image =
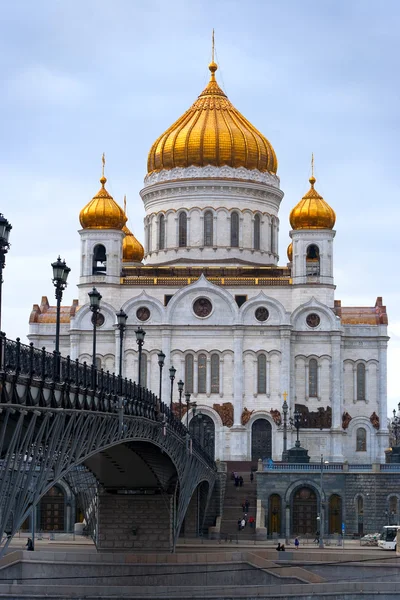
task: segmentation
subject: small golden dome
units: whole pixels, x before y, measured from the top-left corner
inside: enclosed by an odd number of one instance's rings
[[[103,172],[100,180],[102,187],[93,198],[81,211],[79,217],[81,225],[83,229],[116,229],[121,230],[125,225],[127,218],[123,210],[114,200],[105,188],[105,184],[107,180],[104,175],[104,154],[103,156]]]
[[[123,262],[142,262],[144,255],[144,248],[129,229],[126,225],[121,230],[125,232],[125,236],[123,240]]]
[[[290,223],[293,230],[306,229],[333,229],[335,224],[336,216],[334,211],[318,192],[313,188],[316,180],[313,175],[309,180],[311,185],[310,189],[302,199],[292,210],[289,217]]]
[[[215,74],[218,67],[213,60],[209,66],[211,74],[209,83],[188,111],[156,140],[150,150],[148,157],[148,173],[177,167],[204,166],[221,166],[226,165],[236,168],[243,167],[250,170],[256,169],[273,173],[277,171],[277,159],[271,144],[231,103],[216,81]]]
[[[293,252],[293,244],[292,242],[288,245],[287,250],[287,255],[289,262],[292,262]]]

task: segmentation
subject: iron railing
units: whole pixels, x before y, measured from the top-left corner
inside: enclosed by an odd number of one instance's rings
[[[183,423],[176,417],[167,404],[160,402],[158,397],[148,389],[132,381],[86,363],[73,360],[68,356],[63,358],[57,351],[47,352],[45,348],[35,348],[33,343],[26,345],[21,343],[19,337],[14,342],[0,333],[0,379],[8,373],[41,384],[54,384],[54,389],[59,392],[46,397],[42,394],[38,395],[36,401],[28,395],[25,401],[26,405],[117,413],[124,415],[142,417],[159,422],[161,426],[168,427],[178,435],[189,440],[191,436]],[[198,441],[192,438],[191,449],[197,453],[211,466],[215,468],[214,459]],[[0,402],[5,403],[2,397]]]

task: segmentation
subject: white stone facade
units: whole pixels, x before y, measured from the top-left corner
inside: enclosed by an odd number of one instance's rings
[[[141,194],[145,209],[145,269],[123,270],[121,247],[123,233],[112,230],[81,230],[82,265],[79,293],[79,309],[69,322],[61,325],[61,352],[92,363],[92,326],[87,294],[94,285],[102,294],[101,312],[106,319],[97,332],[97,356],[105,370],[116,371],[119,363],[119,339],[115,314],[121,307],[128,316],[124,342],[123,375],[136,380],[138,358],[135,330],[140,324],[146,331],[143,353],[147,364],[146,385],[157,393],[159,381],[158,351],[166,354],[163,381],[163,401],[170,401],[169,366],[177,368],[176,379],[187,380],[187,360],[193,364],[192,397],[201,411],[213,420],[215,428],[215,456],[222,460],[252,459],[252,425],[261,417],[271,424],[272,460],[281,460],[283,448],[283,432],[270,410],[282,412],[283,395],[286,391],[292,415],[295,404],[304,406],[310,413],[331,410],[331,427],[309,428],[300,431],[301,444],[308,449],[312,460],[319,460],[322,452],[326,460],[365,463],[384,460],[384,451],[388,443],[386,395],[386,366],[387,328],[384,322],[368,323],[359,318],[352,324],[337,315],[335,308],[333,272],[333,244],[335,232],[330,230],[292,231],[293,263],[277,272],[279,223],[279,206],[283,196],[276,176],[259,174],[241,169],[177,169],[148,176]],[[38,346],[54,347],[55,324],[31,322],[29,338]],[[107,270],[105,274],[92,274],[93,250],[97,243],[104,245],[107,253]],[[318,270],[307,272],[306,255],[311,243],[319,248]],[[194,304],[198,299],[207,299],[211,304],[209,315],[195,315]],[[205,244],[204,214],[212,212],[212,244]],[[233,404],[233,423],[224,424],[223,411],[213,409],[213,405],[224,406]],[[238,214],[238,245],[231,245],[231,213]],[[179,215],[186,212],[186,244],[179,245]],[[220,276],[197,276],[204,266],[226,269]],[[149,319],[140,321],[136,313],[142,306],[149,310]],[[295,444],[295,431],[288,430],[288,448]],[[357,430],[365,429],[365,442],[357,442]],[[164,217],[164,231],[160,248],[160,214]],[[256,318],[257,308],[268,317],[263,321]],[[373,423],[374,412],[379,418],[379,430]],[[259,232],[255,226],[255,215],[259,215]],[[351,416],[349,424],[344,422],[345,412]],[[260,274],[256,271],[261,267],[271,267]],[[192,266],[198,270],[193,275],[188,271]],[[178,395],[175,387],[174,402]]]

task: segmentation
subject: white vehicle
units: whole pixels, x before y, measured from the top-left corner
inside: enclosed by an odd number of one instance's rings
[[[391,525],[387,526],[384,526],[382,532],[378,541],[378,546],[383,549],[392,550],[396,551],[397,545],[397,536],[399,529],[400,531],[400,526],[396,525]]]

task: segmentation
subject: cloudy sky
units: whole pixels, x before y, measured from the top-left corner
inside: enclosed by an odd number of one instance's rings
[[[377,296],[383,296],[389,315],[389,410],[400,401],[396,372],[400,361],[400,296],[396,270],[400,214],[399,119],[400,3],[396,0],[341,0],[210,0],[200,2],[176,0],[3,0],[0,24],[0,161],[1,211],[13,224],[11,249],[4,274],[2,328],[8,336],[26,338],[30,308],[45,295],[54,300],[50,263],[60,254],[71,268],[70,284],[64,296],[66,304],[77,296],[79,254],[78,213],[99,188],[102,151],[106,153],[107,188],[119,203],[127,193],[129,226],[143,242],[143,209],[139,195],[146,169],[147,152],[155,138],[189,107],[208,81],[207,65],[211,58],[211,29],[215,27],[218,80],[236,107],[269,138],[277,153],[282,187],[285,193],[280,212],[280,264],[285,264],[289,230],[288,213],[308,189],[311,152],[315,154],[316,187],[337,213],[335,248],[336,297],[345,305],[374,305]]]

